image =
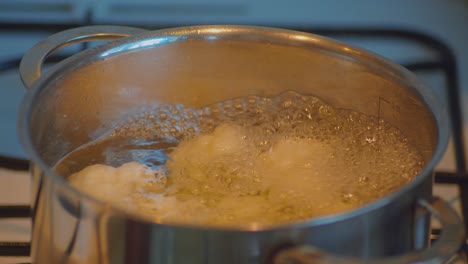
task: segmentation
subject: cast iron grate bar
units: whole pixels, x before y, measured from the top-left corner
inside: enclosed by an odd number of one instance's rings
[[[0,256],[19,256],[23,257],[30,256],[30,252],[31,248],[30,242],[0,242]]]
[[[31,216],[31,206],[29,205],[1,205],[0,208],[0,219],[5,218],[30,218]]]
[[[435,183],[446,184],[458,184],[456,185],[464,184],[468,184],[468,173],[460,173],[444,172],[438,171],[440,172],[435,172]]]
[[[16,158],[4,156],[0,155],[0,167],[3,168],[18,171],[25,171],[29,170],[29,160]],[[1,64],[0,67],[1,69]]]

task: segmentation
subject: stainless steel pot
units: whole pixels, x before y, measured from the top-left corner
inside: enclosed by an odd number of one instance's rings
[[[441,105],[435,101],[432,94],[405,69],[372,53],[316,35],[278,29],[240,26],[197,26],[147,32],[129,27],[93,26],[68,30],[49,37],[32,48],[22,59],[20,70],[24,84],[30,89],[23,102],[19,127],[22,142],[32,160],[33,212],[32,259],[36,263],[285,263],[309,262],[384,263],[440,263],[457,251],[464,239],[464,229],[456,213],[444,202],[432,196],[432,170],[444,152],[448,136],[447,125]],[[76,190],[51,169],[64,155],[108,131],[118,121],[156,102],[176,103],[199,106],[239,96],[253,95],[272,96],[287,90],[295,90],[301,93],[316,95],[335,107],[351,109],[383,119],[400,128],[419,149],[427,164],[416,179],[394,193],[354,211],[266,229],[248,230],[158,224],[121,211]],[[45,74],[41,74],[41,64],[50,53],[69,44],[97,39],[118,39],[99,47],[81,52],[57,64]],[[428,249],[429,214],[439,219],[443,227],[441,238]]]

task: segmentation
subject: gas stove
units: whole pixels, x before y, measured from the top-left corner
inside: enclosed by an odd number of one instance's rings
[[[452,136],[450,145],[444,158],[436,169],[434,194],[441,197],[452,204],[463,218],[468,230],[468,175],[465,162],[464,133],[460,91],[458,76],[457,60],[451,49],[443,42],[425,33],[410,31],[400,28],[367,28],[359,27],[337,27],[290,27],[290,28],[340,39],[351,43],[357,39],[368,41],[377,40],[410,42],[431,51],[431,56],[420,55],[410,58],[396,58],[397,61],[418,75],[424,80],[438,74],[440,77],[434,82],[441,85],[437,92],[445,99],[450,113]],[[0,241],[0,263],[17,263],[30,261],[29,254],[30,247],[29,242],[31,227],[29,203],[30,199],[28,169],[28,162],[23,153],[19,151],[15,153],[8,153],[0,155]],[[0,29],[9,30],[14,28],[15,32],[24,32],[33,36],[34,41],[45,35],[68,28],[83,25],[83,23],[70,24],[64,25],[42,25],[10,24],[0,25]],[[0,57],[0,78],[9,78],[13,75],[17,76],[17,70],[21,57],[21,53],[16,56],[10,57],[4,55]],[[49,63],[60,61],[64,57],[87,47],[83,45],[78,47],[71,48],[48,60]],[[467,263],[468,246],[465,246],[458,255],[453,257],[450,263]],[[435,223],[432,229],[432,239],[436,239],[440,231]],[[14,82],[20,82],[15,78]]]

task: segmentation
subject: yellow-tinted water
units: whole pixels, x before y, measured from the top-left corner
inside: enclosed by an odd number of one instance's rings
[[[334,109],[317,98],[289,92],[275,98],[247,97],[219,103],[199,109],[193,109],[178,105],[157,106],[123,123],[110,134],[77,150],[66,157],[57,167],[59,173],[70,175],[70,182],[78,188],[99,198],[131,211],[143,214],[161,222],[224,226],[247,226],[254,227],[287,223],[347,211],[373,201],[392,192],[412,180],[424,165],[418,152],[397,129],[382,121],[348,110]]]

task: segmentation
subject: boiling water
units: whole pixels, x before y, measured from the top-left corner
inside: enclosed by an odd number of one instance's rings
[[[274,98],[266,98],[253,96],[231,100],[196,109],[178,105],[159,105],[123,123],[105,137],[84,146],[69,154],[57,165],[56,170],[63,175],[71,175],[70,180],[75,186],[90,194],[128,210],[142,214],[160,222],[226,226],[249,226],[254,227],[292,222],[354,209],[390,193],[411,181],[423,166],[421,156],[398,129],[380,120],[352,111],[333,108],[315,97],[288,92]]]

